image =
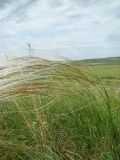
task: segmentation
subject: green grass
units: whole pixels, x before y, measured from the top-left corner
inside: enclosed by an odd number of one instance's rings
[[[1,115],[0,120],[1,124],[0,133],[0,159],[3,160],[77,160],[120,160],[120,109],[120,95],[118,89],[110,86],[106,88],[103,84],[103,79],[98,79],[96,84],[96,77],[93,75],[91,70],[83,69],[74,62],[56,63],[44,61],[45,66],[41,68],[41,60],[38,58],[31,62],[27,59],[24,65],[20,65],[16,70],[12,68],[12,71],[7,69],[3,71],[7,75],[0,74],[0,81],[2,85],[0,87],[0,113]],[[103,72],[99,67],[95,66],[97,71],[99,70],[99,76],[101,77],[104,75],[109,76],[108,72],[111,73],[111,71],[107,71],[108,66],[100,66],[105,68]],[[114,70],[114,77],[119,76],[115,70],[119,68],[110,68]],[[7,85],[11,83],[11,86]]]
[[[94,74],[101,79],[103,79],[101,80],[105,83],[103,84],[106,84],[114,86],[118,86],[120,83],[120,57],[115,57],[111,58],[107,58],[95,59],[87,60],[79,61],[76,63],[81,64],[88,68],[92,74]]]
[[[96,66],[92,66],[88,67],[90,68],[93,73],[94,71],[94,75],[95,74],[101,79],[102,79],[105,84],[109,84],[117,86],[120,82],[120,65],[94,65]]]

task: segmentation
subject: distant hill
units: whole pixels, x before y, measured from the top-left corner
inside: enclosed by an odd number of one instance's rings
[[[78,61],[76,62],[83,63],[90,65],[120,65],[120,57],[110,57],[109,58],[105,58],[91,59],[87,59]]]

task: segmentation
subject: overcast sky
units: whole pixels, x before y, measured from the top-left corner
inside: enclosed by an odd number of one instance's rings
[[[91,58],[103,57],[120,56],[120,0],[0,0],[0,54],[2,55],[8,53],[15,55],[24,55],[28,53],[27,49],[27,43],[31,43],[31,46],[36,49],[37,54],[39,53],[40,56],[49,58],[50,57],[55,58],[56,53],[69,58],[74,57],[78,59]]]

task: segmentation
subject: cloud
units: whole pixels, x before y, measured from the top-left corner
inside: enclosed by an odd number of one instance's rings
[[[115,38],[116,35],[120,35],[119,31],[120,25],[120,0],[116,1],[110,0],[100,0],[102,1],[94,0],[47,0],[17,0],[19,1],[14,0],[10,1],[6,0],[1,0],[0,3],[1,8],[0,9],[0,52],[10,51],[15,52],[20,54],[25,52],[24,48],[27,42],[31,42],[35,48],[40,48],[53,51],[57,49],[58,51],[62,51],[68,54],[67,52],[72,55],[73,49],[69,49],[70,45],[78,47],[85,52],[83,58],[87,58],[99,56],[116,56],[120,55],[120,49],[118,44],[119,38]],[[65,44],[69,46],[67,51],[64,47]],[[64,45],[59,45],[63,43]]]

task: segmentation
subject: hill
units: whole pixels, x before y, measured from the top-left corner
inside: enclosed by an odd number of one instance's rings
[[[120,57],[108,57],[110,58],[105,58],[91,59],[87,59],[79,61],[80,62],[85,63],[89,65],[120,65]]]

